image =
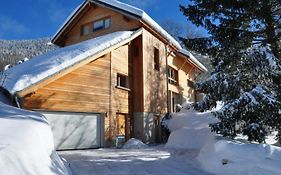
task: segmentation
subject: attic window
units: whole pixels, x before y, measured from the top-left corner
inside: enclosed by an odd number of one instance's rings
[[[101,30],[110,28],[111,21],[109,17],[99,20],[93,22],[93,32],[99,31]]]
[[[83,35],[87,35],[90,34],[90,28],[91,28],[89,24],[85,24],[87,25],[83,25],[81,28],[81,33],[82,37]]]

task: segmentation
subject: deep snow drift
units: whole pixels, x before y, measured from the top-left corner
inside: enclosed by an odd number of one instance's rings
[[[228,175],[281,175],[281,148],[267,144],[258,144],[228,140],[210,132],[209,123],[213,123],[217,121],[212,115],[211,112],[199,113],[192,110],[183,110],[179,113],[174,114],[171,120],[166,123],[172,132],[166,145],[167,148],[178,149],[198,149],[199,153],[197,159],[200,163],[202,168],[210,173]]]
[[[5,175],[69,175],[68,171],[64,164],[54,149],[53,136],[51,129],[47,122],[43,116],[37,113],[23,110],[10,106],[0,102],[0,174]]]

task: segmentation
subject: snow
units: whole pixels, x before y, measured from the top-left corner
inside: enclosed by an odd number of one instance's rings
[[[48,124],[48,122],[46,118],[42,115],[38,113],[30,111],[27,111],[22,109],[16,108],[12,106],[4,104],[5,103],[0,102],[0,116],[1,118],[14,119],[30,119],[38,121],[44,123]]]
[[[281,171],[281,148],[275,146],[263,144],[247,144],[239,142],[223,140],[218,140],[211,144],[207,144],[200,152],[198,158],[201,164],[204,169],[217,174],[232,175],[262,175],[266,174],[275,175],[280,175]],[[225,165],[221,164],[223,159],[228,160],[229,163]]]
[[[120,32],[116,32],[99,37],[89,40],[70,46],[58,49],[52,52],[47,53],[47,54],[35,57],[28,61],[21,64],[15,66],[5,71],[6,78],[3,87],[7,89],[11,94],[13,94],[39,82],[44,79],[48,77],[58,73],[67,68],[76,64],[83,60],[123,41],[130,38],[134,33],[130,31],[122,31]]]
[[[62,151],[58,153],[67,160],[70,164],[71,169],[74,175],[91,175],[95,174],[100,175],[211,175],[211,173],[208,173],[202,170],[196,159],[196,156],[199,152],[195,150],[189,150],[181,151],[165,149],[162,145],[158,146],[150,146],[145,149],[98,149],[90,150],[68,151]]]
[[[36,175],[40,174],[45,175],[69,175],[68,169],[64,166],[64,162],[59,157],[54,149],[53,136],[50,127],[42,116],[34,112],[30,112],[26,111],[4,104],[0,101],[0,124],[1,122],[0,131],[0,174],[3,175]]]
[[[276,175],[281,173],[281,148],[279,147],[267,144],[258,144],[250,143],[240,138],[237,140],[230,140],[210,132],[208,125],[210,123],[216,122],[210,111],[204,113],[200,113],[193,110],[186,111],[182,111],[172,115],[172,119],[167,124],[172,132],[166,145],[167,148],[178,150],[189,150],[191,149],[196,150],[200,153],[195,157],[202,169],[208,172],[216,174],[233,175],[262,175],[267,174]]]
[[[168,141],[166,145],[166,148],[182,149],[201,149],[208,141],[214,137],[214,133],[210,132],[209,124],[218,122],[218,120],[212,115],[210,111],[209,112],[201,113],[195,112],[193,109],[187,110],[182,109],[181,112],[173,114],[171,120],[169,121],[168,119],[167,125],[171,133],[169,137]]]
[[[124,144],[122,148],[125,149],[136,149],[147,148],[148,146],[141,141],[137,139],[133,138],[130,139]]]

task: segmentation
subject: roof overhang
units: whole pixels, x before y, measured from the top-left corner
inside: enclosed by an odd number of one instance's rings
[[[191,64],[195,66],[200,72],[204,73],[208,71],[206,67],[194,57],[192,53],[186,50],[182,49],[180,51],[176,52],[176,55],[181,56],[189,60]]]

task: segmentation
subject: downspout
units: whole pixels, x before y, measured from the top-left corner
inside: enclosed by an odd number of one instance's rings
[[[169,57],[170,53],[168,53],[168,46],[170,46],[170,44],[166,44],[168,45],[165,45],[165,53],[166,67],[166,86],[167,96],[166,100],[167,106],[167,112],[169,113],[171,112],[169,106],[169,90],[168,75],[168,55]]]

